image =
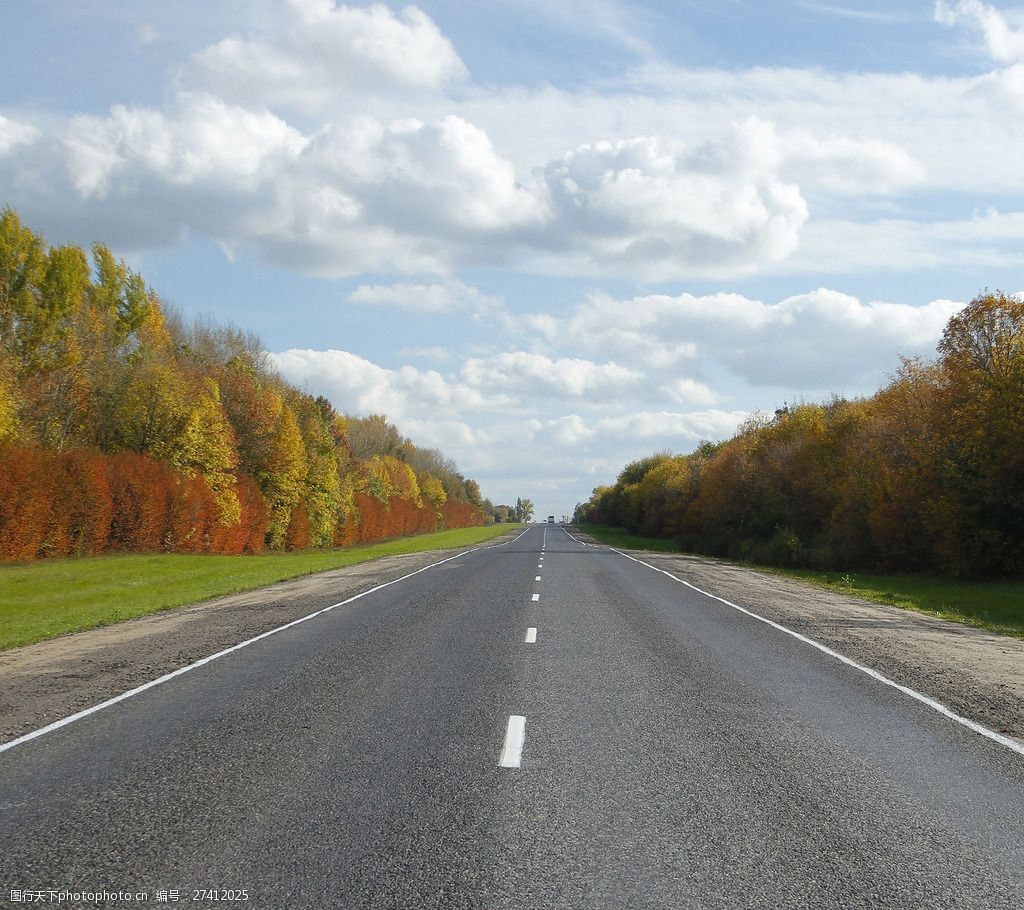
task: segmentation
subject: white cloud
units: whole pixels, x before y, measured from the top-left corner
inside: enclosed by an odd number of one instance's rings
[[[636,389],[643,377],[640,372],[620,366],[613,362],[601,364],[578,358],[562,358],[555,360],[541,354],[519,351],[502,353],[488,358],[469,358],[462,365],[461,378],[469,386],[491,392],[519,393],[528,397],[583,398],[598,400],[624,396]]]
[[[935,20],[941,24],[952,27],[963,22],[981,33],[988,52],[992,59],[1002,63],[1015,63],[1024,62],[1024,29],[1012,27],[1004,14],[994,7],[979,0],[959,0],[955,3],[937,0],[934,12]]]
[[[739,424],[749,416],[746,411],[734,411],[730,412],[713,409],[693,412],[638,412],[617,417],[604,418],[598,421],[596,427],[598,433],[605,437],[617,437],[647,440],[661,440],[662,446],[675,451],[685,451],[693,447],[702,439],[722,439],[732,435]]]
[[[781,271],[796,273],[856,273],[871,269],[902,271],[931,268],[970,267],[985,269],[1003,269],[1024,266],[1024,212],[1002,212],[990,209],[961,220],[920,220],[885,218],[868,221],[822,220],[810,223],[805,230],[799,252],[780,267]]]
[[[863,188],[872,179],[897,180],[914,169],[899,154],[872,146],[855,169],[859,146],[839,140],[817,141],[806,135],[780,136],[767,124],[750,119],[716,140],[689,145],[649,137],[583,146],[546,165],[531,185],[518,183],[512,164],[497,153],[485,131],[453,115],[432,123],[412,119],[383,123],[366,117],[304,133],[267,109],[250,110],[204,94],[181,94],[170,111],[116,106],[107,117],[72,117],[50,154],[22,158],[50,205],[105,215],[117,239],[119,222],[133,226],[123,233],[136,248],[170,242],[190,231],[201,231],[229,249],[246,244],[271,262],[333,277],[371,271],[446,273],[464,265],[516,267],[543,273],[628,275],[649,280],[747,274],[794,253],[808,210],[797,185],[780,177],[786,169],[816,171],[821,179]],[[408,284],[386,293],[378,287],[358,292],[367,302],[416,303],[440,311],[468,292],[455,286]],[[73,193],[58,185],[62,169]]]
[[[589,266],[603,271],[619,269],[657,280],[689,274],[754,271],[763,262],[782,260],[797,247],[799,230],[809,213],[797,185],[779,180],[775,152],[758,142],[759,124],[747,123],[723,140],[690,147],[652,137],[583,146],[544,167],[544,181],[556,214],[551,241],[584,248]]]
[[[275,366],[288,381],[329,398],[339,410],[361,416],[373,413],[384,413],[400,425],[407,419],[429,412],[434,419],[451,419],[468,410],[487,409],[500,410],[509,407],[509,399],[500,395],[484,396],[477,390],[463,383],[453,382],[433,370],[420,370],[408,364],[392,371],[347,351],[291,349],[269,355]]]
[[[470,311],[481,314],[498,310],[501,306],[501,300],[483,293],[475,287],[453,279],[442,283],[423,284],[399,283],[384,285],[360,285],[349,296],[349,302],[388,307],[420,313],[448,313],[458,311]]]
[[[700,407],[705,407],[719,403],[723,397],[704,384],[688,377],[677,377],[660,386],[662,392],[672,403]]]
[[[30,124],[11,119],[0,114],[0,157],[6,155],[17,146],[30,145],[40,136],[40,131]]]
[[[466,69],[452,45],[426,13],[414,6],[406,6],[398,16],[381,3],[359,8],[324,0],[289,0],[282,10],[284,21],[264,36],[231,36],[196,53],[182,78],[185,84],[197,84],[230,99],[274,105],[293,105],[307,109],[322,106],[331,96],[355,90],[372,93],[395,88],[435,88],[466,76]]]
[[[209,95],[181,95],[171,116],[155,110],[115,106],[108,117],[80,116],[72,119],[63,138],[71,182],[82,197],[104,198],[108,193],[135,195],[141,181],[157,181],[179,187],[205,183],[222,191],[227,189],[249,195],[260,180],[272,177],[287,169],[301,154],[308,143],[301,133],[267,110],[251,111],[227,104]]]
[[[265,21],[263,30],[211,45],[193,63],[191,87],[162,109],[115,106],[107,117],[0,119],[0,193],[43,229],[81,230],[79,241],[102,236],[126,252],[177,242],[192,233],[208,236],[227,250],[246,247],[273,264],[327,276],[379,273],[450,275],[467,266],[658,281],[798,272],[1016,263],[1012,246],[968,231],[962,243],[947,242],[938,223],[872,219],[865,197],[888,197],[897,208],[906,191],[1020,192],[1018,149],[1024,140],[1024,63],[974,77],[948,78],[773,68],[728,71],[684,69],[650,61],[614,81],[579,89],[466,86],[447,94],[444,87],[465,71],[449,41],[422,11],[338,5],[326,0],[296,0]],[[940,20],[988,22],[994,46],[1009,62],[1021,32],[1006,15],[982,3],[941,4]],[[305,93],[320,99],[300,116],[266,107]],[[378,97],[367,84],[406,88]],[[420,302],[446,311],[436,290]],[[836,240],[843,235],[860,242],[844,251]],[[613,20],[618,7],[594,0]]]
[[[781,172],[789,179],[808,186],[843,194],[892,194],[921,183],[925,177],[925,170],[905,149],[895,143],[876,140],[855,140],[845,136],[830,135],[820,138],[805,130],[794,130],[777,137],[772,127],[764,124],[765,141],[777,141],[782,162]]]
[[[559,159],[567,149],[604,140],[612,143],[640,136],[655,136],[692,146],[722,136],[752,118],[774,125],[775,141],[793,154],[792,164],[780,164],[780,179],[797,182],[804,197],[814,202],[822,194],[848,195],[861,187],[865,193],[899,193],[907,189],[1018,192],[1020,182],[1017,150],[1024,136],[1024,67],[1010,67],[994,72],[959,77],[921,75],[911,72],[832,72],[816,68],[756,67],[741,69],[700,69],[649,62],[596,89],[563,90],[551,86],[480,89],[456,100],[437,100],[438,109],[456,112],[484,129],[523,175],[540,161]],[[801,173],[796,157],[800,135],[811,135],[820,145],[831,146],[831,166],[823,168],[812,159],[813,166]],[[853,149],[856,157],[843,165],[843,145]],[[843,169],[864,175],[851,182]],[[522,123],[534,124],[529,132],[517,128]]]
[[[551,337],[597,356],[614,356],[652,376],[673,373],[659,388],[666,400],[698,407],[716,404],[720,399],[713,389],[689,374],[723,368],[753,386],[783,386],[804,395],[826,394],[830,391],[870,392],[897,363],[898,355],[931,355],[948,319],[964,304],[939,299],[922,306],[877,302],[864,303],[855,297],[823,288],[769,304],[737,294],[693,295],[650,295],[624,300],[595,294],[556,326]]]
[[[485,133],[453,116],[431,124],[410,120],[385,124],[366,118],[305,134],[266,109],[250,110],[207,95],[181,94],[169,111],[115,106],[107,117],[71,117],[48,143],[11,145],[12,166],[0,171],[0,196],[15,200],[27,218],[50,215],[65,225],[87,219],[92,231],[124,249],[143,249],[176,241],[190,230],[203,233],[229,249],[246,244],[268,261],[317,274],[346,275],[365,271],[446,273],[461,259],[476,258],[491,262],[507,248],[510,233],[544,220],[544,202],[516,182],[511,165],[494,152]],[[22,143],[33,135],[21,126],[6,131]]]

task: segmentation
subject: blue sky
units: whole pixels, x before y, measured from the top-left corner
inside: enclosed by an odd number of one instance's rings
[[[116,2],[109,0],[40,0],[5,3],[0,90],[0,197],[52,242],[105,240],[181,311],[257,330],[285,377],[354,414],[384,411],[420,444],[442,447],[496,502],[531,496],[541,515],[565,513],[633,458],[729,435],[750,413],[789,401],[872,392],[904,355],[930,355],[948,317],[986,285],[1017,293],[1024,285],[1024,183],[1019,153],[1024,137],[1024,7],[967,0],[934,3],[702,0],[690,2],[426,0],[414,6],[307,0]]]

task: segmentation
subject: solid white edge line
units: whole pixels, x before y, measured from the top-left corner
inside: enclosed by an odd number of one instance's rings
[[[527,528],[514,538],[508,540],[503,543],[495,545],[493,548],[497,548],[505,546],[517,540],[525,534],[531,529]]]
[[[652,565],[614,548],[608,547],[614,552],[664,575],[677,582],[707,597],[720,602],[803,642],[851,667],[864,673],[881,683],[899,691],[963,726],[1019,754],[1024,756],[1024,744],[956,713],[931,697],[892,680],[875,670],[859,663],[832,649],[802,634],[718,596],[705,591],[665,570]]]
[[[525,727],[526,717],[519,715],[510,715],[508,722],[502,753],[499,762],[499,766],[507,768],[520,768],[522,750],[525,737]]]
[[[531,599],[534,602],[540,601],[539,600],[540,595],[538,593],[534,593]]]
[[[159,677],[88,708],[39,728],[8,742],[0,744],[0,753],[54,731],[189,672],[271,636],[371,594],[433,568],[477,550],[472,548],[455,555],[430,564],[398,578],[378,585],[344,600],[274,628]]]
[[[528,627],[525,638],[525,643],[536,643],[537,639],[537,627]]]

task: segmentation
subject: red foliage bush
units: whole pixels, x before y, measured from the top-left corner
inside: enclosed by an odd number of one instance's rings
[[[466,502],[447,500],[442,507],[442,512],[445,529],[478,526],[483,525],[483,514],[479,508]]]
[[[373,496],[358,493],[354,496],[359,515],[350,517],[344,529],[341,544],[345,546],[412,534],[431,532],[443,528],[455,528],[483,525],[483,516],[479,509],[469,503],[449,501],[444,504],[440,519],[432,506],[418,507],[407,499],[394,497],[386,506]]]
[[[24,448],[6,447],[0,451],[0,558],[7,561],[33,559],[38,555],[46,537],[53,500],[54,480],[52,466],[53,458],[41,450]]]
[[[131,453],[102,454],[79,451],[56,453],[35,448],[9,447],[0,450],[0,561],[27,560],[39,557],[96,554],[109,550],[140,552],[163,550],[196,553],[255,553],[263,550],[269,519],[268,505],[254,480],[243,474],[235,486],[242,518],[236,525],[222,527],[214,494],[203,477],[185,477],[149,457]],[[335,540],[342,547],[440,529],[482,525],[482,512],[468,503],[447,501],[439,515],[430,504],[420,508],[406,498],[394,497],[386,505],[368,494],[355,494],[356,507]],[[302,503],[292,513],[285,542],[289,549],[302,549],[309,546],[309,517]]]
[[[112,517],[110,526],[109,545],[111,549],[129,551],[151,551],[169,548],[172,528],[172,506],[177,490],[176,476],[170,468],[145,456],[131,453],[118,453],[105,456],[107,477],[112,501]]]
[[[92,555],[101,553],[107,548],[113,512],[113,503],[107,475],[105,458],[97,453],[79,452],[67,452],[51,457],[54,469],[53,478],[54,482],[48,534],[43,546],[43,556]]]

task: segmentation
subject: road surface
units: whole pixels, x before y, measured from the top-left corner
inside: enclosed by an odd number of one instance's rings
[[[854,908],[1015,908],[1024,907],[1024,755],[792,635],[605,547],[586,546],[557,526],[535,526],[505,545],[476,549],[336,607],[0,753],[0,905],[13,891],[145,892],[145,901],[66,899],[62,906],[160,907],[178,905],[265,908]]]

